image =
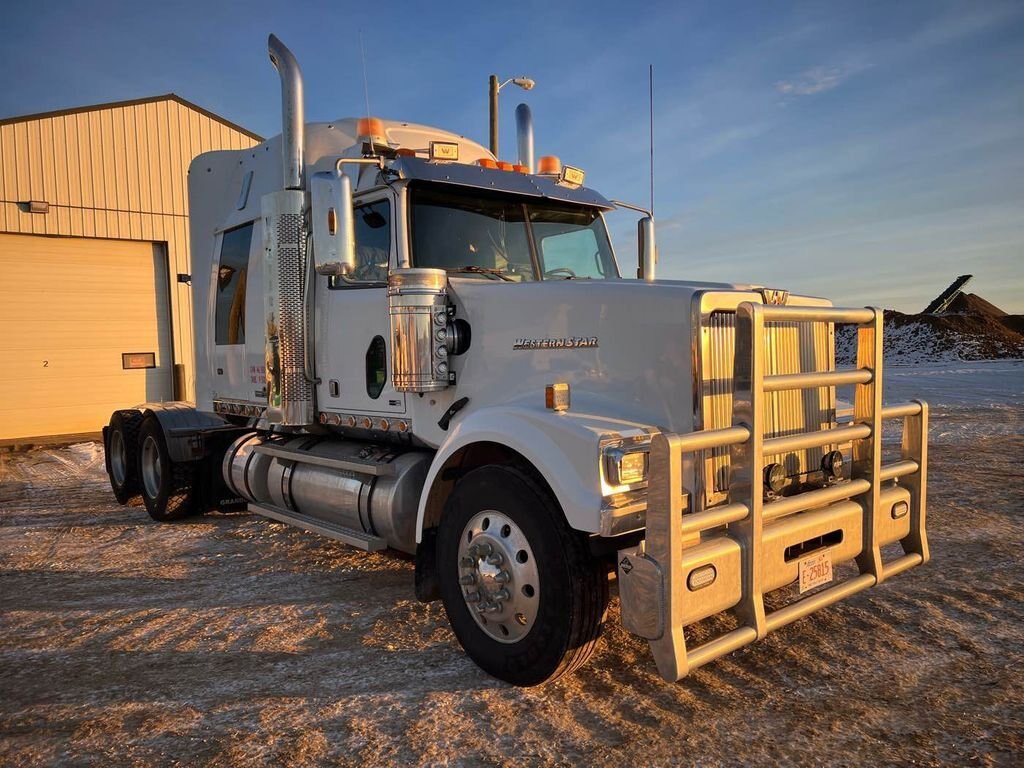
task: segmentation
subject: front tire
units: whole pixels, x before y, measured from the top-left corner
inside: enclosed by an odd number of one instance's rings
[[[196,500],[196,468],[194,463],[174,462],[170,457],[165,438],[159,422],[155,417],[149,416],[143,420],[139,435],[138,464],[138,475],[141,494],[148,513],[154,520],[165,522],[180,519],[198,512]]]
[[[608,599],[607,569],[589,553],[584,536],[570,529],[550,492],[528,474],[515,467],[487,466],[472,470],[459,481],[448,502],[438,530],[437,567],[441,597],[454,632],[468,655],[489,674],[515,685],[528,686],[549,682],[582,666],[595,648]]]

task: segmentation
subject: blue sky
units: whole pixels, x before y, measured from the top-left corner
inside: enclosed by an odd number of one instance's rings
[[[916,312],[959,273],[976,274],[971,289],[1011,313],[1024,311],[1024,2],[664,3],[347,3],[94,2],[12,3],[4,11],[6,38],[0,53],[6,83],[0,95],[0,117],[173,92],[266,136],[279,131],[277,78],[265,54],[266,35],[273,30],[295,51],[305,72],[308,120],[327,120],[365,112],[358,32],[363,30],[372,113],[380,116],[438,125],[486,143],[487,75],[528,75],[538,82],[528,95],[510,86],[502,92],[502,155],[514,155],[513,107],[525,95],[534,110],[538,154],[553,154],[588,171],[588,183],[612,198],[648,202],[647,67],[655,68],[655,181],[662,277],[758,282],[829,297],[842,304],[875,304]],[[621,263],[633,265],[633,218],[617,213],[611,223]]]

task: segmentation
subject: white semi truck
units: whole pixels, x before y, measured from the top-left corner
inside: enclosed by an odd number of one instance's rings
[[[501,162],[479,144],[444,130],[371,118],[305,123],[300,68],[289,50],[272,35],[268,51],[282,81],[283,133],[253,148],[202,154],[189,169],[197,403],[146,404],[115,412],[104,432],[110,483],[120,503],[140,495],[151,517],[162,521],[237,505],[369,551],[390,549],[415,555],[415,595],[425,601],[440,599],[462,647],[487,673],[520,686],[545,682],[583,665],[598,639],[615,573],[625,628],[649,640],[660,674],[670,681],[803,616],[929,560],[925,526],[927,404],[882,405],[882,311],[834,308],[828,301],[755,286],[655,280],[654,221],[645,211],[638,228],[637,280],[623,278],[606,230],[605,214],[620,206],[585,186],[583,173],[548,156],[534,166],[529,110],[518,109],[518,163]],[[840,322],[857,326],[856,366],[836,369],[833,328]],[[700,645],[687,644],[688,627],[720,614]],[[852,387],[852,414],[836,413],[837,388]],[[903,435],[899,447],[881,442],[886,419]]]

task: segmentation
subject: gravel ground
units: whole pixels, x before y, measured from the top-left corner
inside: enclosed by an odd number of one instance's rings
[[[933,412],[930,503],[931,563],[779,631],[670,685],[659,679],[645,643],[622,630],[614,599],[603,640],[586,670],[541,689],[514,689],[483,674],[461,653],[439,604],[415,603],[411,561],[369,554],[247,514],[213,514],[179,524],[157,525],[138,507],[116,506],[106,484],[101,451],[94,444],[0,456],[0,764],[74,764],[448,764],[452,765],[819,764],[1019,765],[1024,747],[1024,611],[1022,589],[1024,410],[1017,405],[998,409],[965,407]]]

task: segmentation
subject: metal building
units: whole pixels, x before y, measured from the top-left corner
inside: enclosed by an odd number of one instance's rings
[[[0,120],[0,392],[0,442],[98,432],[113,410],[128,403],[193,398],[194,378],[190,288],[184,281],[190,272],[187,185],[188,166],[194,157],[209,150],[247,148],[262,141],[261,137],[172,94]]]

